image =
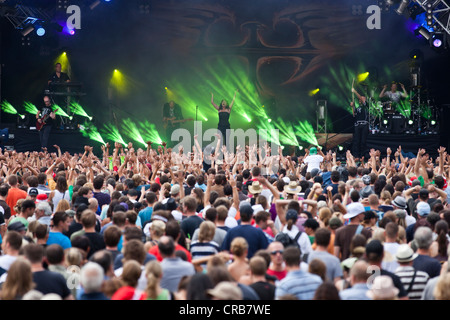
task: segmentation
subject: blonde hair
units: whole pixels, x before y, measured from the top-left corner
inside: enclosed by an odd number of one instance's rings
[[[146,289],[147,297],[151,299],[156,299],[158,295],[158,289],[159,285],[162,275],[162,268],[157,260],[154,260],[147,263],[146,267],[147,287]]]
[[[450,300],[450,273],[446,273],[440,276],[435,288],[433,294],[436,300]]]
[[[328,227],[329,223],[330,218],[331,220],[332,214],[331,210],[327,207],[322,207],[319,211],[319,219],[323,222],[326,227],[327,225]]]
[[[67,266],[69,266],[73,265],[81,267],[83,260],[83,256],[80,250],[74,247],[73,247],[65,250],[65,259]]]
[[[91,182],[87,182],[82,186],[85,187],[86,187],[92,191],[94,190],[93,183]]]
[[[6,280],[2,287],[1,294],[1,300],[14,300],[20,298],[28,292],[33,289],[34,285],[33,280],[33,276],[31,268],[31,263],[27,260],[19,256],[14,263],[10,266]]]
[[[372,239],[377,240],[378,240],[383,243],[385,240],[385,233],[384,235],[385,229],[383,228],[378,228],[373,231]]]
[[[215,234],[215,230],[216,228],[214,223],[210,221],[205,221],[200,224],[198,239],[198,241],[203,242],[208,242],[213,240]]]
[[[166,225],[163,221],[159,220],[153,220],[150,228],[152,237],[153,235],[159,238],[160,237],[164,235],[166,227]]]
[[[247,254],[248,246],[248,244],[245,238],[241,237],[236,237],[231,243],[230,250],[233,255],[240,257],[242,257]]]
[[[55,212],[59,212],[61,211],[65,212],[65,211],[70,209],[70,205],[68,201],[64,199],[61,199],[58,203],[57,208],[56,206]]]

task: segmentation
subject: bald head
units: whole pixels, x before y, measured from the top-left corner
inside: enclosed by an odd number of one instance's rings
[[[371,274],[368,271],[369,264],[366,262],[362,260],[357,260],[351,269],[350,272],[351,281],[352,285],[356,284],[357,283],[365,283]]]
[[[377,195],[375,194],[371,194],[370,196],[369,194],[368,201],[370,206],[378,206],[379,204],[379,200]]]

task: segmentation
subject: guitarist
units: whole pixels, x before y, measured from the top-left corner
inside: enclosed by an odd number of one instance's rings
[[[167,103],[164,104],[163,113],[163,120],[166,124],[167,122],[166,133],[166,140],[170,143],[167,143],[171,146],[172,144],[171,137],[174,130],[180,128],[180,123],[172,123],[172,121],[177,120],[184,120],[184,118],[182,114],[181,107],[172,100]]]
[[[52,104],[50,99],[48,96],[44,96],[44,105],[41,109],[36,115],[37,123],[37,128],[41,126],[43,127],[39,131],[40,142],[41,144],[41,148],[47,148],[48,140],[51,130],[53,126],[56,115],[52,108]]]
[[[352,153],[355,158],[360,158],[365,155],[366,149],[366,144],[367,138],[369,131],[369,120],[368,122],[369,108],[367,99],[365,96],[361,96],[352,86],[352,93],[358,97],[359,103],[357,107],[355,105],[354,99],[350,104],[352,108],[354,120],[355,121],[354,125],[353,148]]]

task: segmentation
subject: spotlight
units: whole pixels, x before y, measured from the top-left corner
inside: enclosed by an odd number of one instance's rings
[[[74,29],[70,29],[69,32],[70,35],[74,35],[75,34],[75,30]]]
[[[442,46],[444,38],[444,35],[440,33],[437,33],[433,34],[430,40],[432,46],[436,48],[440,48]]]
[[[411,118],[409,121],[408,119],[408,125],[410,125],[410,126],[414,124],[414,122]]]
[[[33,31],[35,30],[33,29],[35,29],[33,25],[29,25],[28,27],[24,28],[21,32],[24,37],[26,36]]]
[[[429,31],[425,28],[421,26],[421,27],[415,30],[415,34],[417,35],[421,35],[422,36],[427,40],[429,40],[431,37],[431,35]]]
[[[272,121],[272,119],[268,119],[268,123],[271,123]]]
[[[388,120],[386,119],[384,119],[383,122],[384,125],[387,125],[388,124]]]
[[[320,90],[318,87],[317,89],[311,90],[309,93],[310,96],[313,96],[317,94]]]
[[[299,150],[302,151],[303,150],[303,146],[299,146]]]
[[[402,15],[405,11],[409,4],[409,0],[402,0],[402,1],[398,9],[396,10],[397,14]]]
[[[340,145],[338,147],[338,151],[341,152],[344,150],[344,147]]]
[[[436,120],[431,120],[430,124],[433,126],[437,125],[436,124]]]
[[[45,35],[46,31],[44,27],[43,26],[39,24],[35,24],[36,32],[37,35],[41,37]]]

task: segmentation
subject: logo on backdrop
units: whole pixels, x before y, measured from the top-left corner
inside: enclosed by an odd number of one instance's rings
[[[81,10],[79,6],[75,5],[70,5],[69,7],[68,5],[66,12],[69,16],[66,22],[67,28],[71,30],[76,29],[81,29]]]

